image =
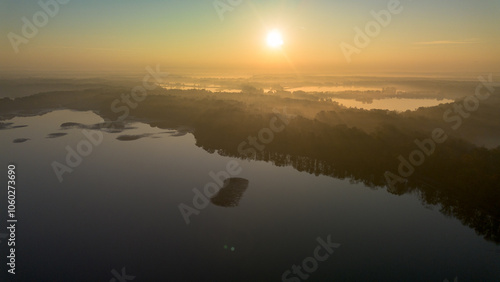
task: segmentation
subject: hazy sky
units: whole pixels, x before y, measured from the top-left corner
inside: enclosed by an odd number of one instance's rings
[[[208,70],[227,69],[256,69],[262,71],[280,70],[284,71],[359,72],[395,71],[408,72],[465,71],[500,71],[500,0],[406,0],[400,2],[400,14],[392,14],[390,22],[364,46],[357,46],[354,40],[356,27],[363,29],[374,18],[370,12],[386,9],[391,0],[353,0],[349,1],[331,0],[219,0],[220,9],[231,6],[232,10],[218,13],[212,0],[71,0],[66,4],[60,4],[59,9],[33,36],[18,44],[16,53],[11,43],[13,33],[17,41],[23,34],[24,16],[32,23],[37,12],[43,10],[37,1],[19,0],[0,0],[0,18],[2,38],[0,48],[0,69],[61,70],[117,70],[142,69],[146,66],[159,64],[164,68],[184,68]],[[281,30],[284,43],[281,48],[271,48],[266,43],[267,32],[273,29]],[[347,60],[340,46],[343,42],[359,50]],[[38,12],[39,23],[45,20]],[[47,4],[56,0],[40,0]],[[232,7],[230,3],[242,2]]]

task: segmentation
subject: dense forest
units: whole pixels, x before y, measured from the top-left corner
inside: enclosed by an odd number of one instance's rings
[[[80,111],[93,111],[106,121],[96,125],[62,124],[62,129],[69,126],[77,126],[110,132],[120,140],[134,140],[133,136],[119,134],[126,132],[128,123],[139,121],[164,129],[180,129],[191,132],[196,137],[196,145],[211,153],[238,158],[264,160],[279,166],[291,166],[300,171],[363,183],[372,189],[387,188],[388,192],[399,195],[413,192],[427,205],[437,205],[442,213],[455,217],[488,240],[500,243],[500,106],[499,89],[466,115],[453,112],[456,106],[464,103],[464,98],[457,99],[455,103],[403,112],[346,108],[334,102],[322,100],[303,92],[276,91],[272,93],[266,93],[254,87],[244,87],[241,92],[226,93],[201,90],[175,90],[157,89],[149,92],[146,98],[139,102],[124,101],[123,93],[129,93],[131,88],[111,86],[82,90],[54,91],[14,99],[8,98],[0,99],[0,119],[4,121],[17,116],[35,116],[59,109],[68,109]],[[442,140],[426,147],[428,151],[418,165],[410,165],[412,153],[417,150],[425,152],[417,143],[432,140],[436,129],[440,131]],[[402,162],[407,162],[403,170],[413,167],[412,171],[403,177],[399,171]],[[2,122],[1,129],[13,129],[8,123]],[[443,116],[448,111],[448,120]],[[280,129],[272,131],[273,126]]]

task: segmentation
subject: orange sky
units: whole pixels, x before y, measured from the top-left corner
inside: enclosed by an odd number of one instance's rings
[[[0,4],[1,31],[4,35],[0,47],[0,70],[121,70],[142,69],[147,65],[159,65],[176,70],[184,68],[210,70],[248,69],[260,71],[319,72],[341,73],[346,72],[444,72],[484,71],[493,72],[500,70],[500,32],[500,2],[491,0],[473,2],[464,0],[448,1],[358,1],[354,3],[320,0],[242,1],[240,5],[231,6],[228,1],[130,1],[70,1],[63,5],[54,0],[44,0],[45,3],[58,4],[46,7],[53,15],[47,15],[46,24],[39,27],[31,39],[23,36],[24,18],[34,25],[34,17],[43,22],[43,8],[35,1],[13,1]],[[281,30],[284,46],[274,50],[266,44],[267,32],[273,29]],[[356,43],[357,27],[365,33],[367,25],[375,28],[365,47]],[[391,19],[378,24],[373,13],[384,15],[390,14]],[[352,54],[346,55],[346,45]]]

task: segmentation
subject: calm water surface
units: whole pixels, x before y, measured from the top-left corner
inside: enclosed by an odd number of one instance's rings
[[[415,194],[396,196],[383,189],[374,190],[360,183],[300,172],[290,167],[277,167],[262,161],[236,160],[243,170],[236,177],[249,180],[236,207],[222,207],[211,203],[186,223],[179,209],[181,203],[193,206],[193,187],[202,190],[207,183],[213,182],[208,173],[223,171],[232,159],[199,148],[192,133],[183,135],[137,122],[128,125],[133,128],[120,133],[103,132],[104,139],[72,172],[63,174],[63,183],[59,182],[51,166],[52,161],[64,163],[67,152],[65,146],[75,148],[84,137],[80,128],[62,130],[59,126],[66,121],[93,124],[103,120],[92,112],[76,112],[63,110],[35,117],[18,117],[8,121],[25,127],[0,131],[2,150],[0,158],[4,172],[0,174],[1,183],[6,183],[7,164],[13,162],[17,168],[17,242],[17,281],[110,281],[113,277],[112,270],[126,268],[126,274],[136,276],[135,281],[281,281],[283,273],[313,255],[319,237],[341,245],[325,260],[318,263],[316,270],[309,274],[307,281],[441,281],[458,277],[458,281],[497,281],[500,277],[500,247],[486,241],[456,219],[444,216],[436,206],[424,206]],[[141,135],[145,137],[130,141],[122,141],[115,138],[122,135]],[[6,266],[2,262],[2,281],[10,281],[6,274]],[[7,253],[7,247],[3,239],[0,246],[3,255]],[[55,138],[46,138],[50,133],[68,133]],[[300,281],[297,275],[289,274],[289,281]],[[22,143],[13,143],[18,138],[30,139]]]
[[[412,111],[416,110],[421,107],[431,107],[436,106],[440,104],[452,103],[454,100],[446,99],[417,99],[399,98],[395,98],[375,99],[369,103],[366,103],[352,99],[341,99],[335,98],[331,100],[347,107],[354,108],[365,109],[367,110],[378,109],[402,112],[408,110]]]

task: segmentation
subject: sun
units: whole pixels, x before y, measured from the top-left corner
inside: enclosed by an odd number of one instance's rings
[[[269,31],[269,32],[267,36],[267,45],[273,48],[278,48],[282,46],[283,45],[283,41],[281,33],[277,29]]]

